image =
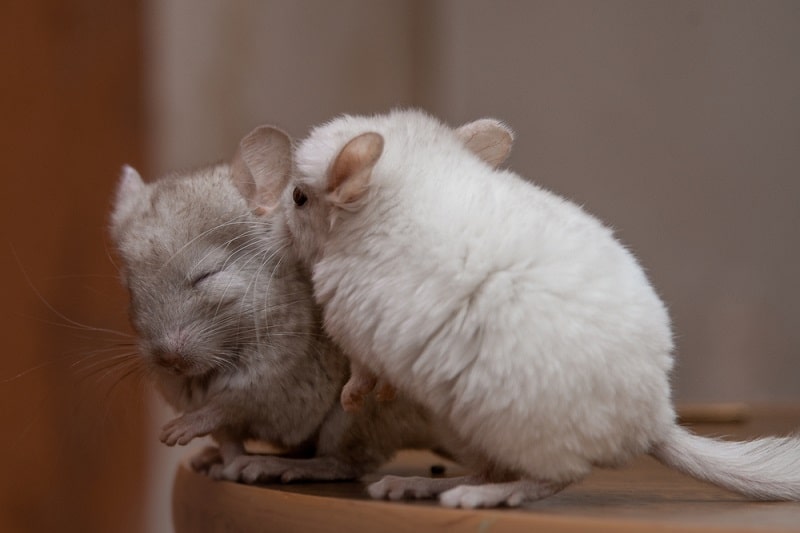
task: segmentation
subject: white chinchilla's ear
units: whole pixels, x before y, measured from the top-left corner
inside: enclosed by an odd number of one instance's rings
[[[259,126],[241,140],[237,151],[231,163],[231,179],[250,207],[260,215],[270,214],[277,206],[282,192],[288,183],[291,176],[292,166],[291,139],[287,133],[273,126]]]
[[[336,158],[329,172],[326,190],[328,199],[336,206],[345,208],[352,205],[363,197],[367,192],[373,168],[383,152],[384,140],[380,134],[373,132],[367,132],[352,139],[344,146]]]
[[[132,167],[124,164],[117,188],[111,216],[111,221],[112,229],[118,226],[123,219],[127,217],[145,189],[146,185],[136,170]]]
[[[513,142],[513,131],[498,120],[485,118],[463,125],[455,130],[456,134],[470,151],[493,167],[497,167],[505,161],[510,154]]]

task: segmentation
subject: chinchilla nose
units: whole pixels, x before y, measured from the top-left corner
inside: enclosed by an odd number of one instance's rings
[[[155,363],[162,367],[174,369],[180,369],[184,360],[184,358],[177,352],[173,350],[170,350],[162,346],[155,346],[151,351]]]
[[[165,368],[180,372],[185,370],[191,366],[189,359],[186,355],[186,342],[185,335],[181,333],[172,333],[166,335],[158,341],[153,343],[150,351],[154,361],[158,365]]]

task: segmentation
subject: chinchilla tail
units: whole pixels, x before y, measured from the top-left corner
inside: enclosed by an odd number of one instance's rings
[[[800,501],[800,437],[771,437],[739,442],[702,437],[676,425],[670,431],[664,440],[656,444],[650,453],[658,461],[683,473],[758,500],[779,500]]]

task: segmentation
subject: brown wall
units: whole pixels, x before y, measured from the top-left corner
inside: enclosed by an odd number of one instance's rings
[[[141,9],[138,0],[104,1],[33,0],[6,4],[0,24],[0,48],[2,124],[0,128],[2,198],[0,247],[2,290],[2,336],[5,354],[0,360],[0,455],[3,459],[3,474],[0,478],[0,531],[134,532],[143,530],[143,401],[133,379],[121,380],[121,370],[108,370],[109,357],[125,348],[114,348],[121,338],[78,325],[125,331],[125,297],[118,285],[106,245],[104,228],[109,198],[122,162],[142,162],[142,122],[140,38]]]

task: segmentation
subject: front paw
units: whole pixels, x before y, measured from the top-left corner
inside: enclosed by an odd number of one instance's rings
[[[201,412],[194,412],[192,413],[187,413],[170,421],[163,426],[159,437],[160,441],[169,446],[180,445],[185,445],[195,438],[207,435],[214,429],[216,424],[209,416]]]
[[[340,403],[345,412],[356,412],[360,411],[364,404],[366,395],[371,391],[369,390],[364,390],[358,387],[354,386],[349,387],[350,383],[348,382],[342,390],[340,398]]]
[[[387,381],[383,379],[379,379],[376,386],[375,393],[376,398],[378,401],[383,403],[392,401],[396,398],[397,394],[397,390]]]
[[[377,382],[376,376],[363,367],[353,365],[350,378],[345,384],[340,395],[340,402],[343,409],[347,412],[354,412],[358,411],[363,407],[366,396],[375,389]]]

